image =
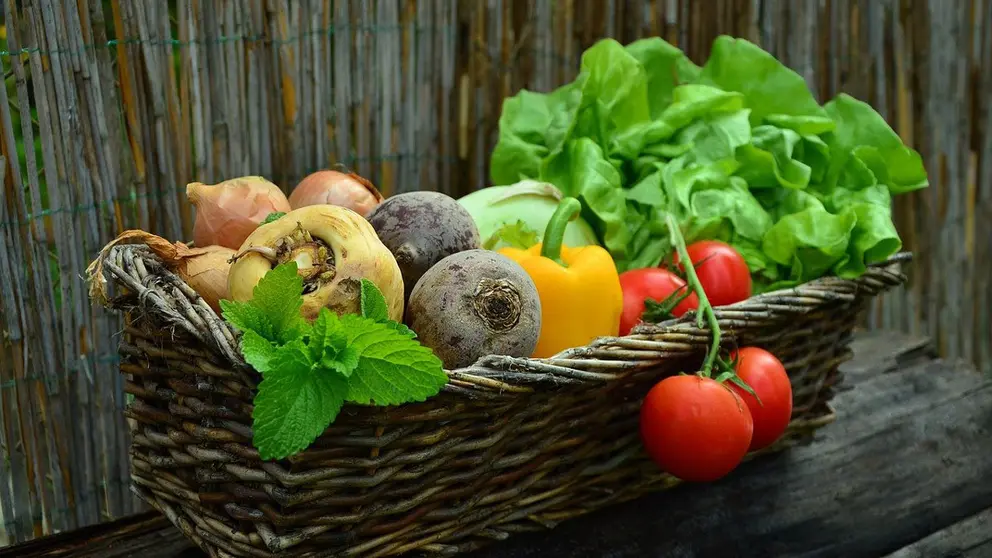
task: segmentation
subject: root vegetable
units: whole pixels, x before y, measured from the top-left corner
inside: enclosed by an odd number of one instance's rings
[[[214,245],[192,248],[181,242],[172,243],[166,239],[142,230],[126,230],[103,248],[100,255],[87,269],[90,280],[90,295],[105,301],[105,289],[102,271],[102,263],[106,255],[114,245],[144,243],[166,266],[188,284],[217,314],[221,312],[219,301],[227,297],[228,289],[229,260],[235,254],[234,250],[221,246]]]
[[[421,343],[431,348],[449,370],[469,366],[481,357],[491,354],[527,357],[535,350],[541,328],[541,305],[536,286],[525,270],[510,258],[488,250],[474,249],[447,256],[425,273],[413,288],[407,312],[409,326],[416,332]]]
[[[217,245],[236,250],[270,213],[291,211],[290,203],[278,186],[259,176],[246,176],[231,179],[212,185],[196,182],[190,183],[187,187],[187,198],[196,208],[196,218],[193,229],[194,244],[198,246]]]
[[[480,239],[478,230],[472,217],[456,200],[442,193],[427,191],[416,191],[399,194],[388,198],[368,215],[368,219],[382,241],[394,255],[402,271],[407,299],[416,283],[427,270],[447,256],[466,250],[480,248]]]
[[[371,182],[354,173],[347,173],[331,170],[320,170],[305,177],[292,191],[288,199],[292,208],[296,209],[307,206],[327,204],[350,208],[364,217],[383,201],[382,195]]]
[[[228,278],[231,265],[230,261],[236,252],[232,249],[220,246],[208,246],[201,249],[205,252],[198,256],[187,258],[177,268],[178,275],[182,278],[220,315],[221,309],[218,301],[228,298]]]
[[[350,209],[329,205],[313,205],[290,211],[282,218],[260,226],[250,234],[238,251],[229,276],[229,290],[232,300],[249,301],[258,282],[274,266],[294,260],[304,284],[302,315],[309,320],[315,319],[323,306],[339,314],[360,312],[361,279],[365,278],[376,284],[386,300],[390,319],[401,321],[403,313],[403,278],[395,259],[366,220]]]

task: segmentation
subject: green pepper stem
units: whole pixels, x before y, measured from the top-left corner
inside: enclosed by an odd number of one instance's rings
[[[578,217],[581,210],[581,202],[573,197],[566,197],[560,201],[556,210],[550,219],[544,233],[541,250],[541,256],[560,263],[560,255],[566,228],[571,221]]]
[[[687,282],[697,295],[699,302],[697,312],[697,317],[705,317],[711,331],[712,341],[700,372],[702,376],[709,377],[720,348],[721,338],[721,332],[717,318],[699,281],[692,262],[687,251],[685,241],[674,218],[671,214],[666,214],[666,223],[681,263],[686,274]]]

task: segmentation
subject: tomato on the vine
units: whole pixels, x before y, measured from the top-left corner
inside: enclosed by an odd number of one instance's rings
[[[724,384],[713,379],[696,375],[679,375],[669,377],[656,384],[646,395],[640,410],[640,431],[642,442],[648,455],[660,468],[685,481],[696,482],[708,482],[717,480],[734,470],[745,456],[751,441],[753,425],[749,410],[737,393]]]
[[[732,304],[749,298],[752,293],[752,280],[749,269],[742,255],[728,244],[714,240],[701,240],[688,245],[686,250],[692,263],[701,286],[712,306],[722,306]],[[674,254],[673,263],[684,273],[684,268],[679,262],[678,254]]]
[[[753,434],[750,445],[749,451],[757,450],[768,446],[777,441],[786,429],[791,419],[793,404],[793,397],[790,379],[782,363],[772,353],[757,347],[745,347],[731,353],[731,359],[736,361],[735,370],[737,374],[755,393],[760,401],[740,387],[732,383],[728,382],[749,408],[753,421]]]
[[[645,299],[650,299],[656,302],[664,301],[677,292],[676,297],[685,294],[689,295],[680,302],[669,312],[677,318],[690,310],[696,309],[699,303],[697,295],[692,291],[683,280],[674,273],[662,268],[643,268],[626,271],[619,276],[623,297],[623,310],[621,315],[619,335],[626,336],[644,317],[647,304]]]

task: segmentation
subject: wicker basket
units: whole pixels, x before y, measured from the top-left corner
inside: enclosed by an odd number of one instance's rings
[[[560,521],[678,483],[660,472],[642,451],[638,435],[638,407],[647,390],[664,376],[698,366],[709,342],[708,331],[697,329],[690,317],[635,329],[631,337],[602,339],[542,361],[497,356],[485,357],[469,368],[449,372],[450,382],[439,395],[425,403],[386,408],[347,406],[329,429],[307,451],[283,462],[262,462],[251,443],[251,400],[259,378],[239,357],[235,332],[142,245],[118,245],[107,252],[103,276],[121,292],[107,303],[125,314],[121,372],[127,376],[126,391],[135,397],[126,410],[133,432],[131,455],[133,491],[165,515],[188,537],[212,556],[392,556],[409,552],[452,553],[470,550],[518,532],[551,528]],[[728,343],[762,345],[782,359],[793,381],[794,417],[786,436],[766,451],[777,451],[804,440],[835,417],[828,403],[839,380],[838,365],[851,357],[848,346],[852,331],[871,297],[906,280],[899,267],[910,255],[902,253],[853,280],[826,278],[715,310]]]

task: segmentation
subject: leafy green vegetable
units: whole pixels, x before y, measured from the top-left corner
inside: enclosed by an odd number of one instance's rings
[[[361,295],[362,315],[348,314],[340,317],[324,307],[311,325],[300,316],[303,287],[294,261],[277,266],[266,274],[254,289],[252,300],[245,302],[221,301],[224,318],[242,331],[240,347],[245,360],[263,376],[253,403],[253,443],[263,459],[282,459],[306,449],[335,419],[345,403],[392,405],[422,401],[438,393],[448,380],[441,362],[431,351],[414,340],[415,334],[403,325],[389,319],[386,301],[374,283],[363,279]]]
[[[694,65],[679,49],[656,37],[625,45],[604,38],[583,53],[577,79],[546,95],[525,90],[505,101],[491,163],[493,184],[501,185],[528,178],[552,183],[566,196],[575,196],[583,202],[583,216],[612,255],[620,271],[656,265],[673,250],[664,215],[674,216],[688,243],[709,237],[730,243],[746,258],[758,291],[793,285],[827,274],[855,278],[871,263],[884,260],[902,247],[891,217],[891,196],[927,187],[928,179],[919,153],[907,147],[872,107],[843,93],[821,107],[801,76],[749,41],[722,36],[714,41],[709,58],[702,67]]]

